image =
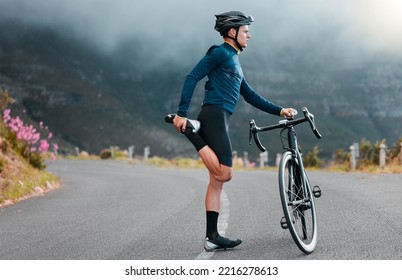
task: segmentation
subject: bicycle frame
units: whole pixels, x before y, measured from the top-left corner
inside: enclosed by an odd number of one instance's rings
[[[298,146],[297,137],[296,132],[293,126],[289,126],[291,127],[287,127],[288,131],[288,143],[289,147],[288,150],[292,151],[293,158],[294,156],[297,160],[301,173],[300,175],[302,179],[302,183],[303,187],[304,197],[303,201],[294,201],[300,203],[305,203],[310,201],[306,201],[306,198],[310,199],[311,195],[310,196],[311,192],[310,186],[311,185],[307,184],[306,174],[304,170],[304,166],[301,153],[300,152]],[[295,203],[293,206],[297,206]],[[284,149],[286,150],[285,146]],[[309,193],[306,192],[309,191]]]

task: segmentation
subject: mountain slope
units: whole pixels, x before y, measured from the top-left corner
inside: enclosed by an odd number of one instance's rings
[[[30,118],[37,121],[44,121],[51,129],[65,152],[73,152],[75,146],[93,153],[98,153],[101,149],[114,145],[124,148],[135,144],[135,154],[141,155],[145,146],[151,146],[151,154],[164,156],[195,155],[191,145],[171,127],[163,122],[163,115],[176,110],[182,83],[191,66],[191,62],[168,58],[155,64],[146,42],[128,41],[113,53],[102,53],[68,33],[41,27],[27,26],[17,22],[3,22],[0,27],[0,87],[9,91],[10,95],[18,101],[16,109],[25,110]],[[349,147],[352,143],[364,138],[374,141],[386,138],[390,145],[402,136],[402,90],[401,85],[402,63],[386,57],[373,57],[354,64],[338,60],[335,54],[328,56],[309,50],[285,49],[280,52],[267,54],[258,48],[243,54],[241,58],[246,77],[256,90],[272,101],[283,106],[292,106],[300,110],[304,105],[316,115],[317,124],[324,137],[321,141],[316,140],[307,126],[299,129],[299,138],[305,152],[317,144],[320,148],[322,156],[329,158],[336,149]],[[253,158],[258,154],[257,148],[248,146],[248,120],[254,117],[260,125],[276,122],[279,118],[256,111],[241,99],[232,118],[231,132],[234,149],[241,153],[248,150]],[[272,132],[262,137],[272,154],[281,150],[278,134]],[[190,115],[196,117],[202,98],[203,83],[199,84],[193,98]]]

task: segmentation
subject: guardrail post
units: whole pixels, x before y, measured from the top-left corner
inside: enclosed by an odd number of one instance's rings
[[[350,151],[350,166],[351,170],[355,170],[356,168],[356,150],[354,145],[353,145],[349,147]]]
[[[282,154],[278,153],[276,155],[276,162],[275,160],[276,163],[277,168],[280,164],[281,156],[281,155]]]
[[[135,147],[136,146],[133,145],[129,146],[128,151],[128,153],[129,159],[133,159],[134,155],[134,151]]]
[[[114,147],[112,146],[110,146],[111,158],[115,159],[113,158],[115,158]]]
[[[355,157],[357,160],[360,156],[360,151],[359,144],[360,143],[357,142],[353,143],[353,145],[355,149]]]
[[[386,145],[382,143],[381,145],[380,143],[380,151],[379,160],[380,168],[383,169],[385,168],[386,164],[386,150],[387,146]]]
[[[79,147],[76,146],[75,149],[77,157],[78,155],[79,157],[80,152]]]
[[[249,152],[244,152],[243,155],[244,167],[245,167],[249,166],[248,153]]]
[[[268,151],[267,151],[260,153],[260,167],[263,168],[268,161]]]
[[[148,146],[144,148],[144,159],[145,161],[149,159],[148,158],[150,154],[150,147]]]

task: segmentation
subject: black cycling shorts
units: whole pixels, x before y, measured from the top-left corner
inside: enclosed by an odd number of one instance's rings
[[[229,136],[229,128],[228,121],[231,114],[227,111],[219,107],[210,105],[205,105],[202,109],[198,116],[198,120],[201,122],[201,127],[198,133],[200,136],[213,151],[214,151],[218,158],[220,163],[229,167],[232,167],[232,147],[231,142]]]

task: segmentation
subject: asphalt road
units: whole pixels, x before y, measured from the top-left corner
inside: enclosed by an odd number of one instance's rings
[[[41,197],[36,197],[17,204],[0,209],[0,259],[32,260],[37,259],[91,259],[120,260],[133,259],[140,260],[163,259],[240,259],[253,260],[270,259],[281,260],[313,259],[334,260],[357,259],[367,260],[378,259],[402,259],[402,175],[377,175],[357,173],[348,174],[321,172],[308,172],[312,184],[321,186],[324,195],[317,200],[318,222],[318,243],[315,251],[309,255],[304,255],[293,242],[289,232],[280,228],[279,222],[282,214],[277,183],[277,173],[269,171],[235,171],[233,180],[225,185],[225,189],[220,228],[228,237],[243,238],[243,243],[237,249],[212,253],[203,253],[203,240],[205,233],[204,195],[208,176],[205,170],[162,169],[143,164],[136,165],[113,161],[84,161],[60,160],[50,164],[48,170],[60,176],[64,186]]]

